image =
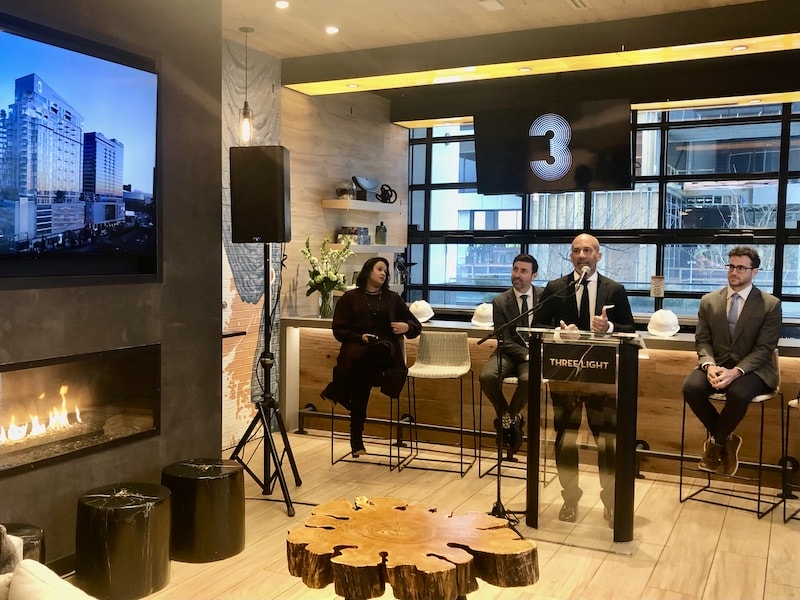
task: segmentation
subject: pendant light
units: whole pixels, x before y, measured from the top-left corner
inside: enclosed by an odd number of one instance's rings
[[[240,27],[239,31],[245,34],[245,96],[243,108],[240,111],[240,138],[242,143],[249,144],[251,137],[251,131],[253,114],[250,108],[247,97],[248,89],[248,34],[255,30],[251,27]]]

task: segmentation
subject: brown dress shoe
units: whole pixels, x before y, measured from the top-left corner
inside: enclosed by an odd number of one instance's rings
[[[703,455],[698,464],[698,468],[701,470],[713,473],[717,471],[721,463],[721,455],[724,446],[715,442],[711,437],[705,442]]]
[[[721,456],[721,464],[717,473],[728,476],[733,476],[737,472],[739,464],[738,453],[742,443],[742,438],[733,432],[727,439],[723,445]]]

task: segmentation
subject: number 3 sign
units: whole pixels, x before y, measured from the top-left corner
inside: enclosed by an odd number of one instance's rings
[[[545,137],[549,139],[549,158],[545,160],[530,160],[530,168],[535,175],[544,181],[556,181],[562,178],[570,170],[572,163],[572,155],[569,146],[572,136],[572,132],[569,122],[559,114],[547,113],[536,118],[531,125],[529,131],[530,137]]]

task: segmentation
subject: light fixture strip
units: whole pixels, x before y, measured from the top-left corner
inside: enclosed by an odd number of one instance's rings
[[[731,51],[734,45],[748,45],[748,54],[773,52],[800,49],[800,33],[796,33],[668,47],[618,51],[598,54],[541,59],[413,72],[350,78],[324,81],[284,84],[290,88],[309,95],[335,94],[430,85],[442,83],[463,82],[608,68],[676,62],[723,57],[741,53]]]
[[[751,105],[755,103],[766,104],[774,104],[791,103],[800,101],[800,91],[752,95],[694,99],[631,104],[631,110],[647,111],[673,110],[691,108],[697,109],[714,108],[725,106],[732,106]],[[459,124],[468,124],[473,122],[473,116],[453,116],[449,117],[413,120],[409,121],[395,121],[393,124],[411,129],[416,128],[426,128]]]

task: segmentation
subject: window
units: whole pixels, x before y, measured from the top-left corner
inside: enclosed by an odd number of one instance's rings
[[[683,316],[696,316],[700,295],[726,284],[727,251],[735,245],[756,246],[763,260],[755,284],[783,299],[785,317],[800,318],[800,140],[800,103],[638,112],[634,115],[634,189],[594,191],[588,199],[583,192],[541,193],[522,195],[484,196],[476,192],[474,132],[471,124],[410,131],[409,247],[408,263],[413,263],[407,291],[408,300],[426,299],[436,308],[470,310],[510,286],[511,259],[520,252],[530,252],[539,262],[538,286],[571,271],[569,244],[577,233],[589,230],[601,240],[601,272],[626,285],[634,311],[646,315],[659,308],[668,308]],[[650,297],[651,276],[664,276],[665,298]]]

